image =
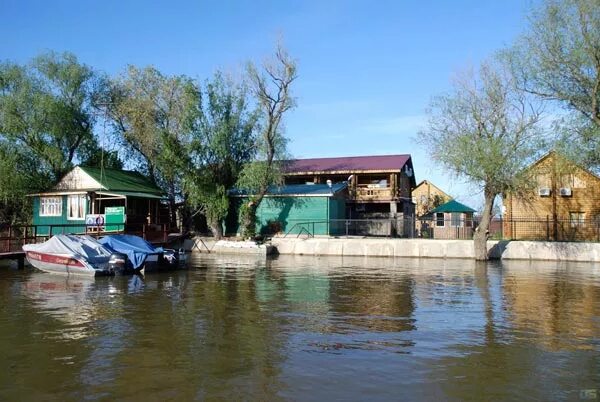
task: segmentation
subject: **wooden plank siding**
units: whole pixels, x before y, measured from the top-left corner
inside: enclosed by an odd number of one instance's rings
[[[40,196],[33,196],[33,225],[38,226],[37,236],[45,236],[59,234],[63,232],[68,233],[82,234],[86,232],[85,223],[85,219],[79,219],[75,220],[67,218],[68,208],[67,195],[53,196],[62,198],[62,214],[59,216],[40,216]],[[74,225],[82,223],[82,226],[74,226],[59,228],[59,232],[49,233],[50,225],[58,226],[63,225]],[[88,202],[86,202],[86,214],[89,208]]]
[[[541,159],[530,167],[535,183],[535,189],[528,196],[520,197],[509,195],[505,201],[503,236],[510,239],[539,239],[597,241],[598,237],[598,225],[600,217],[600,180],[597,176],[552,152]],[[550,193],[547,197],[539,194],[539,188],[548,188]],[[560,188],[567,188],[571,190],[571,195],[561,195]]]

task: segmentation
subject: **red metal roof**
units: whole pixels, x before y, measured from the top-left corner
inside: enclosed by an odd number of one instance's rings
[[[350,157],[320,158],[290,160],[285,168],[285,173],[308,172],[322,172],[345,171],[360,171],[367,170],[376,171],[381,170],[385,171],[394,170],[401,170],[411,157],[408,153],[401,155],[360,156]]]

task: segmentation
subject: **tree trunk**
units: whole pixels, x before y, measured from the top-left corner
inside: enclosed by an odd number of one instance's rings
[[[254,200],[250,200],[246,205],[241,217],[241,221],[242,229],[241,233],[244,238],[253,238],[256,234],[256,215],[257,205]]]
[[[475,259],[478,260],[483,261],[488,259],[487,241],[489,237],[489,228],[495,195],[487,189],[484,189],[485,202],[480,224],[475,231],[473,238],[474,242],[474,249]]]
[[[213,221],[209,223],[209,226],[212,232],[213,236],[216,240],[219,240],[223,238],[223,231],[222,226],[220,221]]]

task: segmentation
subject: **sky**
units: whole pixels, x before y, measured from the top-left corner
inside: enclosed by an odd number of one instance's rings
[[[427,107],[431,97],[449,90],[451,77],[459,71],[475,66],[498,50],[509,45],[526,27],[526,13],[532,3],[526,0],[335,1],[319,0],[159,1],[142,0],[61,1],[0,0],[0,59],[26,63],[39,53],[47,50],[72,52],[84,63],[109,74],[121,74],[129,64],[140,66],[152,65],[167,74],[185,74],[203,80],[219,70],[236,75],[241,74],[247,61],[260,62],[271,55],[279,37],[297,63],[299,76],[293,89],[298,106],[285,117],[286,134],[290,141],[289,152],[297,158],[392,154],[411,154],[417,182],[427,179],[457,198],[477,209],[482,206],[482,198],[475,188],[451,176],[433,162],[414,138],[424,125]]]

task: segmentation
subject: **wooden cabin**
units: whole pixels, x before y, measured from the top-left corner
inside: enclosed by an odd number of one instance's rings
[[[416,186],[411,155],[399,155],[367,156],[324,158],[300,159],[288,161],[284,167],[285,184],[326,184],[329,180],[333,183],[347,182],[349,193],[346,203],[346,218],[351,219],[377,218],[414,219],[415,210],[410,191]]]
[[[412,200],[415,205],[415,212],[417,219],[415,225],[416,232],[418,237],[422,237],[422,222],[420,219],[433,209],[451,200],[452,197],[435,185],[427,180],[422,180],[412,191]]]
[[[518,196],[508,194],[504,201],[503,230],[503,237],[509,239],[553,240],[558,241],[572,240],[583,241],[600,241],[600,177],[588,170],[576,164],[557,153],[552,151],[531,165],[528,170],[535,185],[529,193]]]
[[[473,218],[473,214],[477,211],[455,200],[451,200],[431,210],[421,218],[421,230],[420,237],[439,239],[468,239],[472,238],[474,229]]]
[[[64,176],[51,191],[30,195],[33,200],[33,223],[37,228],[37,236],[44,236],[59,233],[88,233],[92,231],[122,231],[137,233],[149,229],[158,230],[156,226],[169,224],[169,215],[162,202],[165,198],[163,192],[145,177],[137,172],[112,169],[104,169],[78,166]]]

